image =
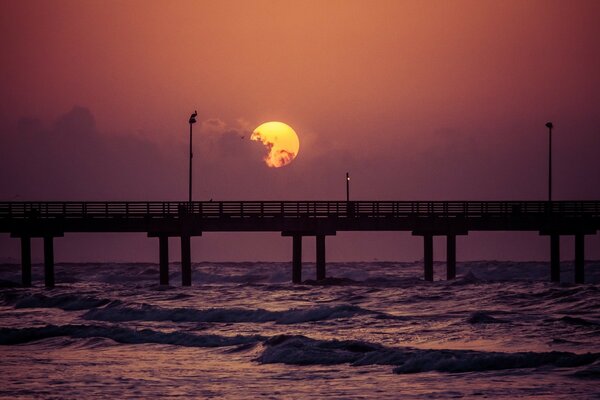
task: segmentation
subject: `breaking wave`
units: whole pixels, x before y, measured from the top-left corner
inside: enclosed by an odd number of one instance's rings
[[[73,311],[89,309],[91,308],[104,306],[111,303],[111,300],[98,298],[91,296],[86,296],[70,294],[64,294],[53,296],[48,296],[41,294],[35,294],[18,299],[14,302],[14,308],[58,308],[67,311]],[[112,301],[113,305],[115,303],[122,303],[119,301]]]
[[[544,366],[555,367],[577,367],[591,364],[600,359],[600,353],[577,354],[566,352],[527,352],[509,353],[462,350],[427,350],[411,348],[389,348],[376,344],[359,341],[317,340],[301,336],[278,335],[271,338],[265,342],[265,351],[255,360],[262,363],[280,363],[292,365],[334,365],[348,363],[355,366],[366,365],[388,365],[395,366],[393,371],[398,374],[404,374],[434,371],[443,372],[473,372],[512,369],[535,368]]]
[[[120,327],[110,327],[90,325],[66,325],[60,326],[49,325],[41,327],[21,328],[0,328],[0,345],[9,345],[22,344],[45,339],[59,337],[84,338],[106,338],[122,344],[142,344],[146,343],[175,345],[189,347],[216,347],[231,346],[254,343],[265,339],[260,336],[236,336],[230,337],[215,335],[198,335],[182,332],[171,332],[167,333],[148,329],[137,330]]]
[[[293,324],[344,318],[350,318],[358,315],[373,314],[377,313],[356,306],[348,305],[341,305],[330,307],[316,307],[304,309],[293,309],[282,311],[271,311],[263,309],[225,308],[214,308],[202,310],[190,308],[181,308],[167,309],[154,306],[144,305],[137,307],[126,306],[119,304],[111,305],[106,307],[93,309],[83,315],[83,319],[90,320],[115,322],[134,321],[157,321],[192,322],[257,323],[273,322],[277,324]]]
[[[51,338],[66,337],[79,339],[104,338],[123,344],[161,344],[188,347],[228,347],[239,346],[232,351],[243,351],[263,341],[263,352],[254,360],[263,364],[280,363],[290,365],[330,365],[349,364],[353,366],[378,365],[394,366],[393,373],[406,374],[435,371],[453,373],[548,367],[572,368],[577,367],[588,367],[574,374],[582,378],[597,378],[600,353],[577,354],[566,352],[525,352],[509,353],[462,350],[427,350],[411,348],[391,348],[376,344],[355,340],[318,340],[299,335],[279,335],[268,338],[258,335],[241,336],[199,335],[186,332],[163,332],[150,329],[135,329],[90,325],[49,325],[41,327],[21,328],[0,328],[0,345],[12,345],[23,344]]]

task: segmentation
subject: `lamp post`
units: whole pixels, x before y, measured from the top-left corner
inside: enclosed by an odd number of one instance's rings
[[[192,125],[198,121],[196,121],[197,111],[196,111],[190,116],[189,121],[189,145],[190,143],[189,152],[189,202],[191,207],[192,197],[192,160],[193,156],[192,145]]]
[[[553,125],[552,122],[548,122],[544,125],[548,128],[549,132],[549,156],[548,160],[549,164],[548,165],[548,201],[551,202],[552,200],[552,135],[551,137]]]
[[[350,179],[348,171],[346,174],[346,201],[349,202],[349,185]]]

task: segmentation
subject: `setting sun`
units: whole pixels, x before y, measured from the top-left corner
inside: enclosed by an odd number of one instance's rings
[[[255,129],[251,136],[251,140],[262,142],[269,151],[264,160],[269,167],[279,168],[288,165],[294,160],[298,153],[299,147],[299,139],[295,131],[288,125],[282,122],[270,121],[262,124]]]

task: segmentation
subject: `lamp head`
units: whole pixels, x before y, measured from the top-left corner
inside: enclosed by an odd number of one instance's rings
[[[551,129],[553,128],[553,126],[552,122],[548,122],[544,125],[548,128]]]

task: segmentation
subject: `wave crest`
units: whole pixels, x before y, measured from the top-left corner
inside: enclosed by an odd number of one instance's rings
[[[235,336],[231,337],[215,335],[198,335],[182,332],[162,332],[149,329],[136,330],[127,328],[90,325],[48,325],[41,327],[19,328],[0,328],[0,345],[9,345],[22,344],[55,337],[88,338],[106,338],[122,344],[142,344],[146,343],[175,345],[189,347],[216,347],[231,346],[252,343],[264,340],[265,338],[257,335],[249,336]]]
[[[316,307],[304,309],[292,309],[284,311],[271,311],[263,309],[225,308],[214,308],[202,310],[190,308],[180,308],[168,309],[146,305],[136,307],[126,306],[119,304],[111,305],[106,307],[93,309],[84,314],[83,318],[89,320],[117,322],[134,321],[157,321],[190,322],[257,323],[273,322],[277,324],[292,324],[343,318],[349,318],[358,315],[373,314],[374,312],[351,305],[341,305],[330,307]]]
[[[411,348],[387,348],[381,345],[358,341],[316,340],[302,336],[279,335],[266,341],[264,352],[255,360],[262,363],[281,363],[293,365],[332,365],[348,363],[352,365],[388,365],[395,366],[394,373],[402,374],[434,371],[443,372],[474,372],[509,369],[534,368],[545,366],[558,367],[576,367],[590,364],[600,359],[600,353],[577,354],[565,352],[550,352],[540,353],[530,352],[508,353],[461,350],[427,350]]]
[[[110,303],[115,304],[121,304],[121,301],[113,301],[89,296],[69,294],[64,294],[53,296],[48,296],[41,294],[35,294],[18,299],[13,306],[16,308],[58,308],[67,311],[75,311],[104,306]]]

